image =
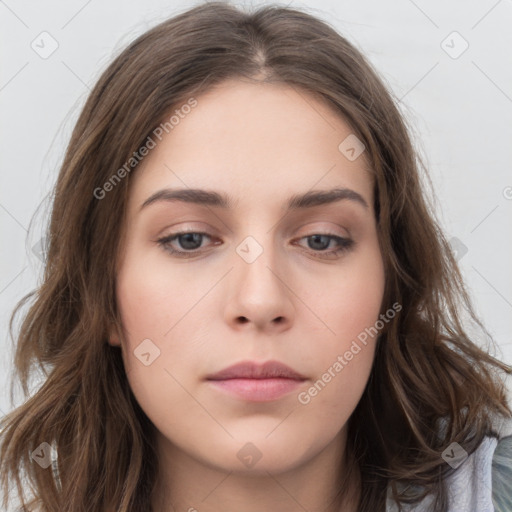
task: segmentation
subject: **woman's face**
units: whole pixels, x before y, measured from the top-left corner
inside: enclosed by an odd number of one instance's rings
[[[120,339],[113,332],[109,343],[122,346],[123,360],[133,394],[158,431],[160,446],[210,466],[229,471],[282,471],[296,467],[344,438],[347,422],[364,392],[373,361],[376,337],[370,334],[379,317],[384,285],[384,272],[374,217],[371,177],[365,167],[365,155],[347,124],[322,103],[306,93],[287,86],[230,80],[196,99],[195,107],[179,109],[179,122],[152,136],[156,145],[134,172],[117,279],[117,300],[125,332]],[[296,373],[287,373],[275,368],[265,373],[259,366],[269,361],[282,363]],[[246,369],[215,375],[237,363],[252,363]],[[329,191],[340,190],[335,201]]]

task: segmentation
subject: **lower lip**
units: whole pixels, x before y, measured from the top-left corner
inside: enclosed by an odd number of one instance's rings
[[[297,389],[305,381],[285,378],[251,379],[243,378],[238,379],[214,380],[208,380],[211,384],[220,389],[248,401],[262,402],[276,400]]]

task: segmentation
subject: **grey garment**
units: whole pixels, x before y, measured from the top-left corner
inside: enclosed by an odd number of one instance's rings
[[[448,512],[512,512],[512,420],[501,420],[501,423],[497,422],[497,431],[499,438],[486,436],[475,452],[466,457],[459,445],[448,450],[448,455],[459,455],[459,460],[452,463],[456,470],[446,479],[449,503]],[[402,505],[402,511],[407,512],[431,512],[433,500],[432,496],[428,496],[417,505]],[[390,499],[392,494],[388,493],[386,512],[395,512],[399,510],[397,505]],[[445,460],[451,460],[444,451]]]
[[[495,510],[495,512],[512,512],[512,435],[511,435],[500,440],[494,454],[492,464],[492,494]]]

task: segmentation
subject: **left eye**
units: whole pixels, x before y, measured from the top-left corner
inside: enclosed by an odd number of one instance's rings
[[[300,239],[298,240],[309,239],[308,245],[315,257],[327,259],[335,257],[341,253],[347,251],[353,247],[354,243],[352,239],[333,234],[313,234]],[[336,242],[337,245],[333,250],[325,251],[332,241]]]
[[[166,251],[178,257],[193,257],[202,251],[198,250],[204,237],[212,239],[210,235],[200,232],[179,232],[164,237],[157,240],[158,244]],[[324,258],[334,256],[341,252],[350,249],[354,243],[353,240],[332,234],[322,234],[318,233],[300,238],[299,240],[307,239],[310,252],[317,253],[316,256]],[[329,251],[326,250],[333,241],[337,243],[337,247]],[[176,241],[181,248],[176,249],[171,244]],[[216,245],[220,244],[217,241]]]

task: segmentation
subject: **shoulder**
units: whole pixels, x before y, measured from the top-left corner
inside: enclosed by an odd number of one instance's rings
[[[512,435],[509,435],[499,440],[494,451],[492,461],[492,500],[495,508],[495,512],[512,512]]]
[[[462,495],[470,499],[467,506],[477,504],[477,510],[500,512],[512,512],[512,418],[507,418],[496,419],[494,435],[486,436],[476,451],[469,457],[470,461],[462,465],[460,475],[454,475],[451,484],[457,482]]]
[[[475,451],[468,455],[462,447],[456,443],[448,447],[443,453],[443,459],[455,469],[445,480],[449,503],[448,510],[453,511],[463,510],[474,512],[512,512],[512,418],[495,417],[493,421],[493,431],[486,435]]]
[[[448,502],[448,512],[454,512],[463,510],[467,512],[512,512],[512,420],[506,419],[500,425],[498,421],[493,435],[486,436],[475,451],[468,455],[461,445],[454,443],[448,447],[442,455],[443,459],[455,469],[445,480]],[[432,496],[428,495],[423,501],[409,509],[406,505],[402,510],[418,512],[433,511]],[[386,512],[394,512],[398,509],[391,499],[389,491]]]
[[[455,450],[462,463],[446,480],[449,503],[448,511],[462,510],[484,512],[512,512],[512,430],[505,435],[503,430],[498,432],[498,437],[486,436],[476,450],[468,456],[460,446],[450,451],[451,456]]]

